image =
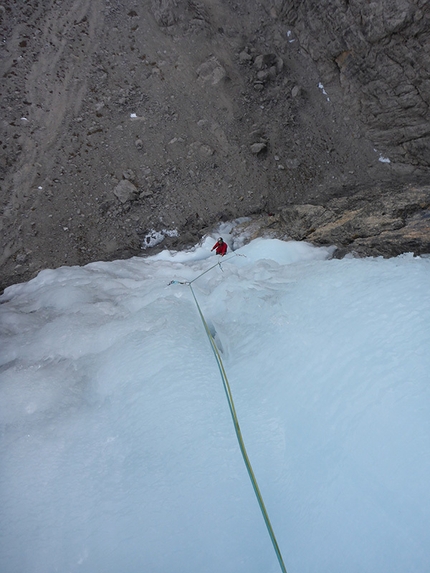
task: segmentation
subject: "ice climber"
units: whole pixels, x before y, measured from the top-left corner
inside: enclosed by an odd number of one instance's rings
[[[228,246],[227,243],[225,243],[221,237],[220,237],[213,247],[212,247],[211,251],[216,250],[216,254],[219,255],[223,256],[226,254]]]

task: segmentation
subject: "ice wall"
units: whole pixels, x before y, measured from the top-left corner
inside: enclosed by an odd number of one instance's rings
[[[270,573],[280,571],[238,448],[219,373],[187,285],[167,285],[172,280],[191,280],[214,264],[210,240],[188,253],[164,253],[156,257],[44,271],[31,282],[9,288],[1,298],[0,403],[0,569],[3,573],[136,572]],[[289,573],[328,571],[335,573],[423,572],[430,569],[430,497],[428,491],[430,460],[429,342],[430,304],[428,292],[430,261],[406,255],[394,259],[328,260],[329,251],[302,244],[260,239],[249,244],[192,284],[222,352],[247,448]]]

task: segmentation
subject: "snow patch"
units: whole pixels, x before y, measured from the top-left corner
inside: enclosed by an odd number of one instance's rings
[[[179,235],[178,231],[175,229],[172,230],[164,229],[160,231],[152,230],[145,236],[142,245],[142,249],[146,249],[155,246],[159,244],[167,237],[178,237]]]
[[[318,87],[322,92],[323,94],[327,96],[327,101],[330,101],[330,98],[329,98],[327,93],[322,83],[320,82],[319,81]]]

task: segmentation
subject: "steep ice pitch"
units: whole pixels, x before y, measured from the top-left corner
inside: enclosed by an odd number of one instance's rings
[[[1,298],[0,383],[0,570],[5,573],[92,572],[181,572],[268,573],[280,571],[237,445],[218,370],[188,288],[170,280],[189,281],[215,263],[212,236],[190,252],[162,253],[156,257],[45,271],[27,284],[11,286]],[[394,259],[328,260],[329,251],[304,244],[259,239],[235,251],[243,255],[224,262],[192,284],[220,349],[232,389],[244,439],[289,573],[315,572],[420,572],[430,570],[430,496],[427,489],[430,466],[429,334],[430,306],[429,294],[430,260],[405,255]]]

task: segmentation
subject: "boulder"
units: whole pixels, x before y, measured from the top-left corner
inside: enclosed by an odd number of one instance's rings
[[[135,181],[136,177],[134,172],[132,169],[128,169],[123,172],[123,178],[130,181]]]
[[[167,27],[171,26],[175,23],[177,18],[174,9],[176,3],[172,0],[152,0],[152,11],[155,19],[157,23],[160,27]]]
[[[135,185],[128,180],[124,179],[114,188],[113,193],[119,200],[123,204],[133,200],[136,198],[138,191]]]
[[[267,144],[264,142],[259,142],[257,143],[253,143],[250,147],[251,152],[256,155],[267,149]]]
[[[248,52],[244,50],[239,54],[239,58],[240,62],[248,62],[252,61],[252,57]]]
[[[276,73],[280,73],[283,68],[283,59],[276,54],[272,53],[268,53],[266,54],[261,54],[256,57],[254,61],[254,67],[259,70],[269,69],[273,67]]]
[[[226,71],[219,61],[215,56],[211,56],[207,61],[203,63],[197,68],[196,72],[199,80],[205,83],[209,83],[212,85],[216,85],[222,80],[226,77]]]

